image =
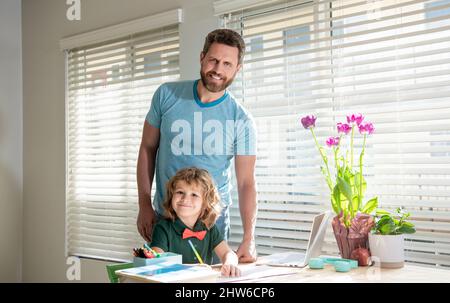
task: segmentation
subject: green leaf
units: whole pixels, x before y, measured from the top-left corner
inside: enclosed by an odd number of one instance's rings
[[[365,205],[362,210],[362,213],[370,214],[371,213],[377,208],[378,204],[378,198],[376,197],[371,199],[370,199]]]
[[[341,212],[341,193],[340,193],[338,185],[336,185],[333,190],[332,197],[332,206],[335,213],[338,214]]]
[[[355,176],[350,169],[346,168],[344,172],[344,176],[343,177],[346,182],[351,186],[353,187],[355,184],[354,176]]]
[[[389,223],[387,222],[392,221],[392,218],[388,215],[384,215],[380,218],[379,218],[376,224],[377,226],[377,228],[382,226],[384,224]]]
[[[359,199],[358,195],[354,195],[352,201],[352,208],[354,211],[355,212],[359,210]]]
[[[381,234],[386,235],[393,234],[394,230],[395,232],[396,226],[395,224],[390,217],[391,220],[386,220],[386,222],[379,227],[379,230]]]
[[[401,225],[397,227],[397,232],[401,234],[408,234],[415,233],[416,231],[414,226],[415,225],[409,222],[402,222],[402,224]]]
[[[342,177],[344,177],[346,170],[347,169],[343,166],[344,167],[340,167],[338,171],[337,176]]]
[[[343,212],[348,213],[349,213],[349,203],[348,201],[342,193],[341,193],[340,197],[341,209]]]
[[[416,231],[414,227],[402,225],[403,226],[398,227],[397,232],[404,234],[411,234],[416,232]]]
[[[351,198],[352,204],[352,218],[355,213],[360,207],[359,202],[360,204],[360,200],[358,194],[358,189],[356,186],[356,176],[350,169],[346,169],[343,178],[347,183],[349,185],[352,192],[352,200]]]
[[[414,224],[413,224],[409,222],[403,222],[402,226],[411,227],[409,228],[414,228]]]
[[[339,210],[337,204],[333,195],[331,197],[331,203],[333,211],[335,214],[339,214]]]
[[[391,228],[393,231],[395,227],[395,225],[392,219],[389,215],[383,215],[376,223],[375,229],[379,232],[379,233],[384,234],[391,232]],[[384,226],[386,225],[387,227]]]
[[[352,190],[350,186],[347,181],[340,177],[337,177],[337,184],[341,193],[342,193],[349,202],[349,206],[353,196],[352,194]],[[354,210],[352,209],[350,210],[349,210],[351,214],[349,215],[353,216],[353,214]]]
[[[381,209],[377,209],[376,212],[376,216],[379,217],[386,215],[389,215],[390,217],[391,213],[385,210]]]
[[[343,213],[344,223],[347,228],[351,227],[350,226],[350,213],[348,209],[349,208],[343,208],[342,211],[343,209]],[[347,201],[346,201],[347,203],[349,202]]]

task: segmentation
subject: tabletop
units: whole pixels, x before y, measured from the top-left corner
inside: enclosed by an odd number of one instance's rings
[[[243,276],[230,278],[220,277],[216,280],[210,282],[225,283],[241,282],[246,283],[446,283],[450,281],[450,270],[439,268],[424,267],[415,265],[405,264],[403,268],[391,269],[381,268],[377,266],[360,267],[352,269],[348,272],[336,272],[334,268],[331,264],[325,264],[324,269],[311,269],[307,266],[303,268],[281,267],[277,267],[265,265],[256,265],[256,263],[251,263],[247,264],[239,264]],[[143,282],[129,277],[120,277],[120,282]],[[219,271],[221,267],[215,266],[214,269]]]
[[[307,266],[303,268],[284,268],[280,271],[280,275],[268,273],[265,277],[264,271],[261,271],[260,277],[245,279],[245,272],[250,271],[255,267],[259,267],[254,264],[244,264],[239,266],[244,274],[241,280],[235,279],[238,282],[256,282],[279,283],[446,283],[450,281],[450,270],[446,269],[425,267],[406,264],[404,267],[396,269],[388,269],[375,266],[359,267],[348,272],[336,272],[335,268],[330,264],[325,264],[324,269],[311,269]],[[226,279],[221,278],[219,282],[226,282]]]

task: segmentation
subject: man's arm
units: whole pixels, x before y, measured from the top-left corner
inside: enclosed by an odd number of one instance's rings
[[[139,211],[137,222],[137,227],[140,234],[146,241],[150,242],[154,223],[155,223],[155,214],[151,202],[151,190],[155,169],[156,155],[159,145],[160,131],[158,128],[151,126],[146,120],[144,123],[142,139],[139,151],[137,165],[137,185],[138,189]]]
[[[256,261],[256,252],[254,236],[257,211],[256,188],[254,172],[256,160],[256,156],[252,155],[235,155],[235,167],[238,191],[240,212],[244,233],[242,242],[239,247],[237,253],[240,262],[252,262]]]

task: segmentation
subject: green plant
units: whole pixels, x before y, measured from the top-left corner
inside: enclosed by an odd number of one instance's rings
[[[403,208],[397,208],[394,214],[385,210],[379,209],[376,210],[375,219],[375,224],[371,232],[375,234],[388,235],[411,234],[416,232],[414,225],[406,220],[410,217],[410,213],[405,212]]]
[[[335,213],[342,221],[346,228],[350,228],[354,219],[360,214],[370,214],[378,207],[378,198],[365,199],[365,193],[367,184],[363,175],[363,160],[365,152],[366,142],[366,137],[374,133],[374,127],[372,123],[367,122],[363,122],[364,118],[361,114],[352,114],[347,116],[347,123],[337,123],[338,137],[331,137],[326,140],[326,145],[332,149],[332,153],[334,157],[334,166],[332,166],[329,160],[326,149],[319,144],[314,131],[316,118],[314,115],[302,117],[301,122],[303,127],[311,131],[316,146],[322,159],[324,166],[321,166],[321,171],[329,188],[332,208]],[[355,127],[363,137],[363,143],[359,158],[358,165],[354,165],[354,145]],[[345,137],[349,137],[350,145],[346,153],[342,149],[341,144]],[[334,175],[332,170],[334,168]]]

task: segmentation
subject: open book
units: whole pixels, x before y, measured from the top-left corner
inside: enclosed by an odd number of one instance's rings
[[[191,283],[214,282],[221,273],[212,269],[208,266],[198,265],[176,264],[167,262],[166,262],[140,267],[130,268],[116,271],[117,275],[122,278],[127,278],[135,281],[155,283],[174,283],[187,282]]]

